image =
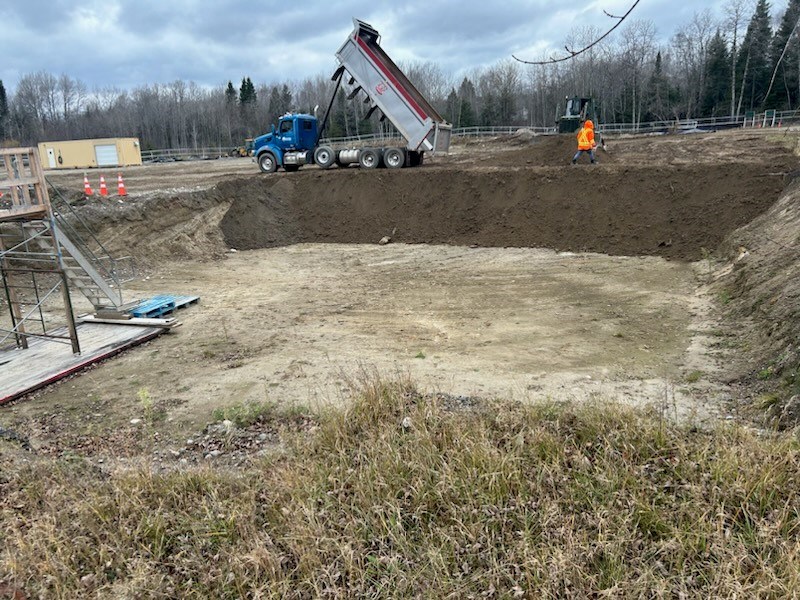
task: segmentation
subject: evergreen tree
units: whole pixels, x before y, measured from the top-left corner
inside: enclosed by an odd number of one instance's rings
[[[284,112],[281,107],[281,98],[279,86],[275,86],[271,89],[268,107],[268,119],[270,124],[277,124],[278,118],[285,113]]]
[[[659,51],[656,56],[655,64],[647,88],[647,96],[645,102],[645,121],[656,121],[667,120],[669,115],[670,97],[670,84],[664,72],[661,52]]]
[[[257,97],[254,85],[253,84],[249,77],[243,78],[239,93],[239,101],[242,106],[255,104]]]
[[[228,106],[235,104],[237,100],[237,93],[231,81],[229,81],[226,88],[225,92],[226,102]]]
[[[455,88],[451,88],[446,101],[446,105],[444,113],[444,118],[456,127],[460,127],[458,122],[459,110],[459,100]]]
[[[9,111],[6,92],[3,82],[0,79],[0,139],[6,139],[6,124]]]
[[[460,102],[460,106],[458,115],[458,127],[472,127],[476,126],[478,121],[476,112],[477,100],[477,95],[474,84],[467,78],[465,77],[459,87],[458,96]]]
[[[727,46],[724,38],[718,29],[716,34],[712,39],[708,48],[706,63],[706,77],[701,106],[701,115],[706,116],[715,116],[725,112],[729,109],[730,77],[730,64]]]
[[[280,95],[280,99],[281,109],[283,111],[279,114],[284,114],[291,111],[292,109],[293,96],[287,84],[283,84]]]
[[[742,82],[739,103],[746,110],[758,110],[763,106],[771,75],[770,66],[770,44],[772,36],[770,22],[769,3],[765,0],[759,0],[754,14],[749,23],[737,60],[738,79]]]
[[[798,42],[796,28],[800,19],[800,0],[790,0],[779,27],[772,41],[770,78],[772,86],[767,102],[768,108],[787,109],[797,106],[800,101],[800,78],[798,74],[800,67],[800,43]]]

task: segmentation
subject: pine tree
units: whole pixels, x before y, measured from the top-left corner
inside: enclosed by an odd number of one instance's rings
[[[229,81],[226,88],[225,92],[226,102],[228,106],[235,104],[237,100],[237,93],[231,81]]]
[[[7,117],[9,112],[6,91],[3,83],[0,79],[0,139],[6,139],[6,125]]]
[[[715,116],[727,111],[729,107],[730,79],[730,65],[727,44],[719,29],[708,45],[706,64],[706,76],[701,105],[701,115],[706,116]]]
[[[280,90],[277,85],[271,89],[268,107],[268,116],[270,124],[277,124],[278,118],[284,114],[284,112],[281,106],[281,99]]]
[[[458,127],[473,127],[477,125],[477,117],[475,107],[476,107],[477,95],[474,84],[469,79],[465,77],[459,87],[458,95],[460,103],[460,107],[458,115]]]
[[[458,123],[459,101],[455,88],[451,88],[451,90],[447,97],[444,118],[456,127],[461,127]]]
[[[282,113],[290,112],[292,108],[293,96],[287,84],[283,84],[281,91],[280,98]]]
[[[767,102],[769,108],[781,108],[790,109],[800,103],[800,79],[797,74],[800,69],[800,43],[798,43],[796,29],[800,20],[800,0],[791,0],[784,14],[779,28],[772,41],[770,78],[772,86]]]
[[[771,75],[770,66],[770,44],[772,36],[770,21],[769,5],[766,0],[759,0],[754,14],[749,23],[737,60],[737,72],[741,75],[737,78],[742,82],[739,105],[744,106],[746,110],[757,110],[763,106]]]
[[[255,89],[253,84],[249,77],[243,78],[239,93],[239,101],[242,106],[255,104],[257,97]]]
[[[645,121],[658,121],[667,119],[670,96],[670,86],[669,81],[663,71],[663,62],[660,50],[657,54],[652,74],[647,87],[647,97],[645,103],[646,114]]]

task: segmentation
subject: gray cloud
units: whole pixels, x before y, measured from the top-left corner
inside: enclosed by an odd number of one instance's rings
[[[21,75],[41,70],[55,74],[66,73],[92,86],[129,88],[148,83],[164,83],[180,79],[213,86],[250,76],[257,84],[329,75],[335,66],[333,55],[351,29],[354,16],[371,23],[381,32],[385,49],[397,60],[433,61],[454,76],[510,58],[512,52],[527,58],[538,58],[545,47],[559,52],[571,28],[592,25],[605,30],[614,24],[601,11],[622,14],[633,0],[596,0],[571,4],[540,0],[509,0],[502,3],[449,0],[432,1],[412,0],[394,4],[347,0],[334,3],[311,0],[302,3],[266,2],[175,0],[164,2],[141,0],[29,0],[0,4],[0,22],[5,23],[1,45],[9,60],[0,65],[0,78],[12,91]],[[664,44],[680,25],[687,23],[695,12],[709,8],[719,17],[726,0],[696,0],[690,3],[671,0],[643,0],[630,18],[652,20]],[[783,12],[786,0],[772,2],[772,14]]]

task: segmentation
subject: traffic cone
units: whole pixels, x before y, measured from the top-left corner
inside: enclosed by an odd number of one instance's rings
[[[88,179],[87,175],[85,173],[84,178],[84,191],[86,196],[89,197],[93,196],[94,194],[89,182]]]
[[[101,174],[100,179],[100,185],[99,192],[101,196],[108,196],[108,192],[106,184],[103,176]]]
[[[121,173],[118,176],[118,196],[122,197],[127,196],[127,192],[126,189]]]

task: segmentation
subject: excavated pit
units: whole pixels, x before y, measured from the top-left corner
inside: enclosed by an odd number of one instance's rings
[[[203,419],[216,407],[237,402],[334,400],[361,364],[388,372],[408,372],[421,387],[457,394],[521,398],[620,399],[640,404],[673,402],[690,415],[706,400],[715,405],[733,393],[724,383],[714,331],[719,330],[719,316],[705,286],[710,275],[692,262],[735,240],[740,227],[771,214],[797,163],[789,148],[764,137],[739,132],[730,135],[670,136],[615,141],[597,166],[569,166],[573,142],[569,137],[465,144],[415,170],[304,169],[294,174],[259,175],[252,164],[238,162],[234,170],[220,162],[149,167],[130,173],[131,188],[150,185],[152,189],[125,203],[90,202],[81,209],[113,254],[135,254],[151,276],[130,283],[130,294],[200,293],[201,303],[180,316],[186,327],[158,342],[158,357],[134,353],[109,365],[102,394],[125,408],[145,382],[151,394],[167,397],[181,406],[172,413],[176,419]],[[80,382],[73,393],[78,399],[93,391],[92,382]],[[180,182],[181,188],[159,192],[163,181]],[[191,168],[204,183],[192,189]],[[770,273],[781,269],[763,256]],[[377,246],[385,235],[395,243]]]

